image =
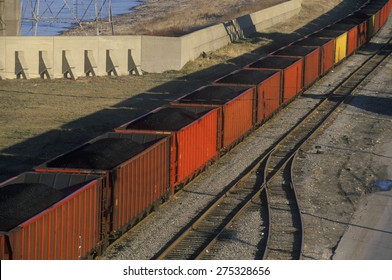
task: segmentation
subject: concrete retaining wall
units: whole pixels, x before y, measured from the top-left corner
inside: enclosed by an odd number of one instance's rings
[[[125,75],[142,70],[148,72],[161,72],[169,70],[180,70],[187,62],[196,58],[203,52],[213,51],[224,46],[237,39],[269,27],[298,13],[301,6],[301,0],[292,0],[267,9],[221,24],[216,25],[179,37],[141,36],[92,36],[78,37],[56,36],[34,37],[0,36],[0,77],[9,79],[18,78],[59,78],[63,77],[74,78],[88,75],[93,76],[101,76],[110,74],[117,75]]]
[[[289,18],[297,14],[301,8],[301,0],[292,0],[251,14],[240,17],[231,21],[209,27],[186,35],[181,37],[182,43],[181,67],[177,71],[189,61],[198,57],[203,51],[206,52],[212,51],[222,47],[229,43],[250,35],[272,26]],[[154,72],[159,72],[165,70],[159,69],[154,69]]]
[[[140,66],[141,50],[141,36],[122,36],[100,37],[96,36],[78,37],[56,36],[40,37],[28,37],[8,36],[6,37],[0,37],[0,74],[2,78],[24,78],[59,78],[64,77],[75,78],[88,75],[93,76],[102,76],[110,74],[117,75],[127,75],[133,70],[137,70],[134,66]]]

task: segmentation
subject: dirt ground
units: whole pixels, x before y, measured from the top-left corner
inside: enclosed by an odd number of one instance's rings
[[[183,95],[253,61],[270,52],[339,19],[344,15],[358,8],[363,1],[337,0],[325,0],[319,1],[303,0],[301,13],[288,21],[271,28],[250,38],[223,48],[187,64],[181,71],[139,76],[84,78],[73,81],[60,79],[56,80],[0,80],[0,163],[0,182],[28,170],[45,161],[67,151],[136,117]],[[355,116],[357,124],[350,124],[350,113],[345,121],[326,133],[330,136],[317,139],[306,148],[300,158],[301,168],[298,183],[306,187],[303,192],[306,230],[315,233],[322,232],[322,235],[313,235],[305,248],[305,257],[309,259],[329,259],[333,254],[334,248],[351,217],[359,200],[369,189],[370,182],[375,179],[374,173],[380,175],[379,171],[371,169],[371,165],[377,158],[368,158],[363,156],[384,153],[370,147],[378,147],[377,140],[385,138],[390,128],[390,114],[382,114],[371,117],[375,122],[361,122],[367,116],[363,113]],[[313,149],[317,143],[328,153],[315,154]],[[355,177],[359,185],[344,183]],[[323,192],[329,185],[337,186],[328,191]],[[340,200],[330,200],[337,193]],[[162,1],[162,3],[178,3],[178,1]],[[335,205],[344,202],[335,212]],[[387,118],[386,125],[377,126]],[[335,228],[337,233],[331,235],[330,230]],[[379,108],[376,102],[371,111]],[[353,146],[359,153],[352,153]],[[190,1],[183,0],[180,6]],[[141,10],[148,9],[146,4]]]

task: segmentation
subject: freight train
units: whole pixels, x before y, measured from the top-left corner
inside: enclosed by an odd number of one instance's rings
[[[48,161],[30,171],[21,174],[0,184],[0,259],[89,259],[101,254],[109,244],[158,207],[224,153],[230,149],[279,110],[344,59],[370,40],[386,22],[392,7],[392,0],[374,0],[368,2],[359,10],[336,23],[280,49],[169,104],[152,111],[82,145],[69,152]]]

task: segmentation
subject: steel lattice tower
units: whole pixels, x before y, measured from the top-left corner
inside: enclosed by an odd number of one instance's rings
[[[29,27],[26,35],[37,35],[42,27],[46,26],[78,25],[83,32],[84,30],[84,26],[86,22],[95,22],[96,30],[96,34],[99,35],[99,23],[105,22],[110,24],[113,33],[112,10],[112,0],[21,0],[20,21],[21,25]]]

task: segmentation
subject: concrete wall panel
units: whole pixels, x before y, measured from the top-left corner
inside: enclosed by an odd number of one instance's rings
[[[300,12],[301,6],[301,0],[292,0],[260,11],[249,15],[254,26],[255,31],[257,32],[270,27],[278,23],[288,19],[293,16]],[[249,22],[246,18],[248,16],[244,16],[236,20],[241,23],[239,24],[242,26],[242,21]],[[251,29],[254,27],[247,27]]]
[[[5,66],[6,50],[6,41],[4,37],[0,37],[0,78],[3,79],[5,78],[5,72],[6,64]]]
[[[181,37],[182,45],[182,53],[180,69],[184,66],[187,62],[196,58],[203,52],[207,52],[215,50],[224,46],[230,43],[231,41],[227,31],[223,24],[220,24],[213,26],[185,35]]]
[[[141,67],[143,71],[150,72],[163,72],[167,70],[177,70],[181,69],[182,65],[181,60],[182,53],[181,44],[181,38],[170,37],[150,36],[142,36],[141,53]]]
[[[102,76],[107,75],[106,68],[107,60],[107,50],[111,50],[113,57],[116,61],[118,65],[117,72],[118,75],[128,75],[128,58],[129,50],[131,50],[132,57],[136,65],[140,67],[141,63],[141,36],[100,36],[99,39],[99,45],[98,66],[99,70],[98,75]]]
[[[22,64],[28,78],[39,78],[39,51],[47,51],[49,59],[53,56],[53,52],[52,48],[53,42],[53,37],[18,37],[14,36],[12,37],[5,37],[5,61],[4,78],[10,78],[8,79],[16,78],[15,71],[16,62],[15,57],[15,52],[19,52],[23,54],[24,60]]]
[[[86,76],[85,71],[85,51],[91,51],[92,55],[97,62],[99,55],[99,37],[95,36],[74,37],[60,36],[54,37],[54,58],[55,78],[59,78],[63,77],[63,51],[68,51],[67,58],[72,67],[74,67],[72,70],[75,77],[81,77]],[[97,69],[94,70],[97,72]]]
[[[213,26],[191,33],[181,37],[182,41],[182,51],[181,66],[179,69],[187,63],[187,62],[196,58],[203,52],[208,52],[222,47],[235,40],[262,30],[287,19],[297,14],[301,8],[301,0],[292,0],[275,6],[247,15],[241,17],[234,20]]]

